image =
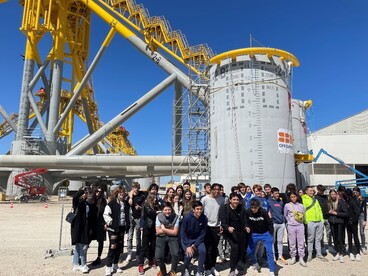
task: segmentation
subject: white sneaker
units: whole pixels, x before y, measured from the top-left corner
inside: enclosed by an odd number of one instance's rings
[[[120,268],[119,268],[118,264],[113,264],[112,269],[114,274],[115,273],[121,273],[124,271]]]
[[[270,272],[270,276],[275,276],[274,272]]]
[[[365,255],[367,255],[368,251],[366,250],[368,249],[362,248],[362,253]]]
[[[126,262],[130,262],[131,258],[132,260],[132,255],[130,254],[128,254],[125,260]]]
[[[351,252],[350,254],[350,259],[351,261],[355,261],[355,257]]]
[[[289,265],[294,265],[296,263],[296,259],[297,258],[293,257],[289,259],[288,262]]]
[[[304,258],[300,258],[299,261],[300,265],[304,267],[307,267],[307,263],[302,259]]]
[[[221,275],[215,268],[214,266],[212,269],[211,267],[211,271],[212,275],[216,276],[220,276]]]
[[[87,265],[85,265],[81,267],[81,272],[84,273],[89,273],[89,269]]]
[[[339,257],[340,263],[344,263],[345,262],[344,257],[343,255],[339,255]]]
[[[82,270],[80,269],[82,268],[78,265],[74,265],[72,271],[75,272]]]
[[[212,272],[209,270],[205,270],[205,276],[212,276]]]
[[[335,261],[339,260],[340,256],[339,254],[336,254],[333,258],[332,260]]]
[[[362,260],[360,254],[357,254],[356,256],[356,260],[357,262],[361,262]]]
[[[185,269],[184,276],[190,276],[190,273],[188,269]]]
[[[110,267],[106,266],[105,269],[105,276],[111,276],[112,272],[112,267]]]

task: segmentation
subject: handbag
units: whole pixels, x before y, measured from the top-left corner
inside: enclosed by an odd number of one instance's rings
[[[77,215],[77,213],[75,213],[72,211],[70,211],[67,215],[65,219],[68,223],[72,224],[74,221]]]
[[[297,222],[302,223],[303,223],[304,219],[304,214],[302,212],[295,210],[292,203],[290,203],[290,207],[291,207],[294,218]]]

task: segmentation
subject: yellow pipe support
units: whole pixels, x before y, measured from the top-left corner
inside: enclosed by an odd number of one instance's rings
[[[106,48],[111,43],[112,39],[114,36],[116,32],[117,31],[113,28],[111,28],[102,45],[102,46]]]
[[[131,36],[136,36],[136,34],[134,33],[118,21],[93,1],[83,0],[80,1],[82,2],[98,15],[113,28],[115,28],[123,37],[127,39]],[[183,64],[188,67],[197,74],[201,74],[200,72],[193,67],[188,64],[182,59],[177,56],[171,51],[160,43],[154,39],[152,41],[166,52]]]
[[[307,100],[306,102],[305,100],[304,107],[305,109],[309,109],[312,105],[312,100]]]
[[[143,31],[138,26],[134,24],[126,18],[120,13],[115,10],[109,5],[103,1],[99,0],[99,2],[116,15],[131,27],[137,31],[143,33]]]
[[[238,49],[222,53],[212,58],[211,57],[210,63],[213,64],[219,64],[223,59],[230,58],[234,59],[238,56],[243,55],[249,55],[252,57],[256,54],[264,54],[268,56],[278,56],[283,60],[289,60],[292,64],[294,67],[298,67],[300,64],[298,60],[295,56],[288,52],[283,50],[273,48],[259,47],[254,47],[250,48],[246,48]]]
[[[93,1],[85,0],[81,0],[82,4],[83,2],[84,4],[98,15],[107,23],[113,28],[114,28],[126,39],[132,36],[136,36],[134,33],[123,25],[112,16],[108,13],[102,8]]]

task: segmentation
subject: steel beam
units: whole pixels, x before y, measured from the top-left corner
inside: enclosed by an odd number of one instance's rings
[[[67,156],[78,155],[84,154],[88,150],[95,145],[110,133],[142,108],[156,97],[174,82],[177,78],[177,74],[172,74],[167,78],[143,96],[117,116],[110,121],[99,129],[85,140],[68,152]]]
[[[97,155],[91,156],[89,155],[73,156],[68,157],[63,155],[42,155],[38,156],[28,155],[16,155],[12,156],[4,155],[0,155],[0,167],[23,168],[40,168],[57,169],[61,168],[64,169],[68,168],[72,169],[77,168],[94,169],[99,167],[108,166],[112,167],[115,166],[167,166],[184,164],[197,164],[195,159],[188,160],[187,156],[131,156],[109,155]]]
[[[0,112],[3,117],[8,123],[11,128],[12,128],[15,133],[17,133],[16,125],[14,123],[10,118],[9,116],[3,107],[0,104]]]

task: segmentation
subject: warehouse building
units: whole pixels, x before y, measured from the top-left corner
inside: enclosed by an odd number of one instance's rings
[[[316,185],[321,184],[329,186],[334,186],[336,181],[341,180],[353,179],[359,176],[353,171],[339,163],[334,157],[341,160],[362,173],[368,176],[368,109],[364,111],[321,129],[308,135],[308,148],[313,151],[313,155],[316,157],[320,149],[324,149],[330,156],[322,153],[316,162],[311,163],[310,168],[310,181],[311,185]]]

